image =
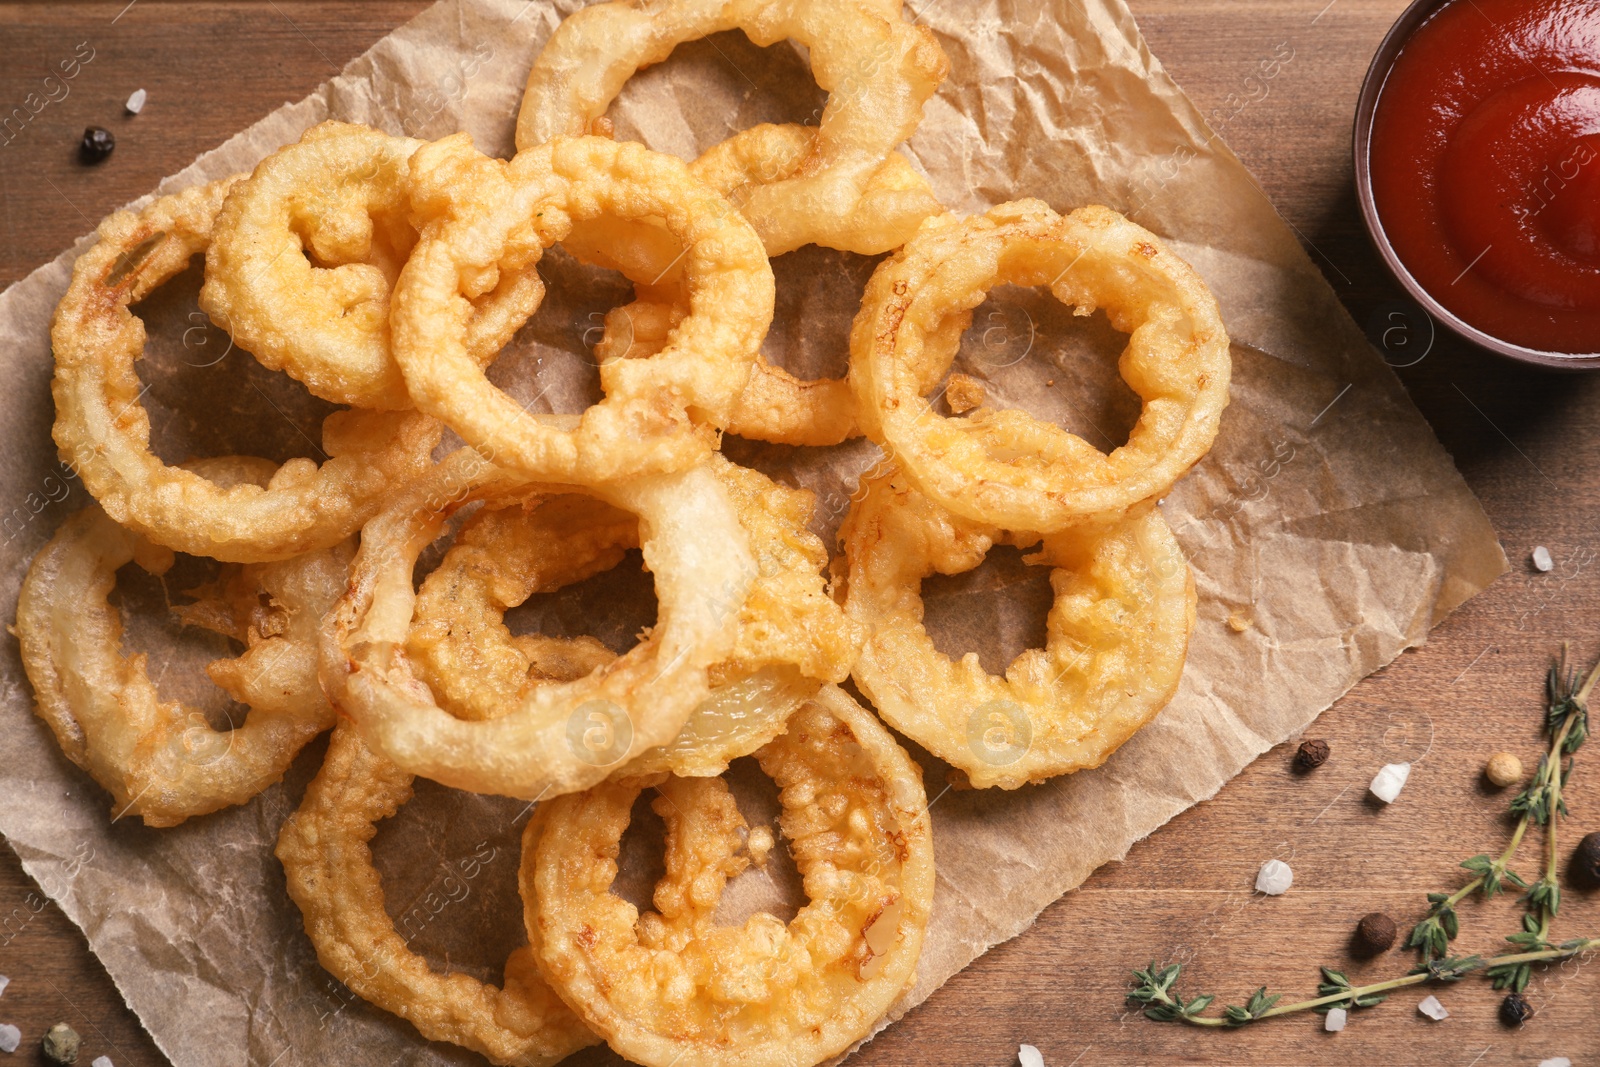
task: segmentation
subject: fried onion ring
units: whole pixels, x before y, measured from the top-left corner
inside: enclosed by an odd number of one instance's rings
[[[614,654],[592,638],[563,639],[510,633],[503,615],[536,592],[551,591],[610,568],[638,541],[638,520],[603,501],[583,496],[559,495],[532,502],[486,508],[470,518],[418,594],[406,648],[415,673],[445,709],[463,719],[482,721],[527,698],[532,690],[580,666],[579,675],[612,661]],[[776,736],[791,711],[825,682],[847,678],[864,634],[828,595],[822,576],[829,557],[820,539],[806,529],[815,498],[807,491],[787,488],[716,455],[710,465],[728,492],[755,557],[757,575],[739,611],[739,634],[732,654],[710,670],[714,691],[692,714],[674,741],[641,754],[630,763],[627,774],[666,769],[678,774],[714,775]]]
[[[531,68],[517,126],[517,147],[523,151],[557,137],[587,135],[635,71],[666,59],[677,45],[738,27],[760,47],[788,38],[806,45],[816,83],[830,94],[814,143],[790,173],[751,187],[740,208],[774,256],[812,242],[850,248],[868,187],[881,165],[917,128],[925,104],[948,72],[949,63],[931,30],[902,21],[898,4],[866,3],[859,0],[677,0],[652,4],[614,0],[581,8],[561,22]]]
[[[417,237],[409,219],[409,157],[425,142],[390,135],[369,127],[328,120],[306,131],[299,140],[262,160],[250,177],[233,185],[218,217],[206,261],[206,281],[200,293],[200,307],[261,363],[303,382],[311,393],[333,403],[401,411],[413,406],[389,349],[389,293]],[[490,362],[538,305],[544,290],[535,270],[504,275],[498,287],[478,300],[468,329],[467,349],[480,366]]]
[[[662,782],[662,815],[670,828],[667,875],[655,890],[658,915],[644,915],[610,890],[617,871],[618,846],[639,792],[660,779],[616,779],[541,806],[525,833],[521,875],[528,932],[541,972],[559,995],[619,1054],[649,1067],[691,1063],[705,1067],[810,1067],[862,1039],[912,983],[934,895],[933,841],[919,769],[883,726],[836,687],[829,686],[793,716],[786,733],[757,752],[757,760],[780,788],[781,827],[810,899],[789,924],[760,912],[738,927],[714,926],[710,917],[725,879],[740,868],[737,848],[744,824],[720,779]]]
[[[369,847],[379,821],[393,816],[412,796],[413,778],[367,748],[355,727],[343,723],[334,730],[322,769],[308,788],[300,808],[283,824],[275,851],[285,870],[288,892],[302,912],[305,930],[324,969],[363,999],[410,1022],[426,1039],[449,1042],[476,1051],[498,1065],[545,1067],[598,1040],[539,977],[529,947],[513,949],[504,967],[504,988],[490,986],[461,973],[439,974],[402,939],[385,907],[383,887]]]
[[[110,517],[162,546],[192,554],[243,563],[279,560],[339,544],[378,510],[392,486],[425,470],[441,432],[436,422],[418,413],[339,411],[324,420],[322,449],[330,458],[319,467],[307,458],[287,461],[265,486],[247,482],[223,488],[191,470],[167,466],[149,449],[150,425],[134,363],[142,356],[145,330],[129,307],[186,267],[191,257],[206,250],[221,202],[236,179],[230,178],[160,198],[138,212],[118,211],[100,224],[97,242],[78,259],[69,288],[57,308],[51,329],[56,365],[51,388],[57,409],[53,432],[57,446]]]
[[[682,162],[637,146],[595,137],[564,139],[520,153],[508,163],[480,155],[463,134],[425,146],[412,157],[413,205],[427,222],[396,287],[392,319],[394,351],[417,407],[441,419],[488,458],[539,480],[586,484],[651,472],[682,470],[705,458],[743,387],[773,311],[773,278],[758,237],[724,199],[691,177]],[[612,360],[599,368],[605,398],[573,424],[570,416],[534,416],[490,383],[464,347],[464,330],[471,298],[494,286],[504,271],[530,270],[544,248],[566,236],[574,224],[608,214],[623,220],[658,218],[679,242],[690,313],[678,324],[665,348],[648,359]]]
[[[213,682],[250,708],[244,722],[231,730],[212,730],[202,713],[177,701],[162,701],[146,670],[146,656],[123,653],[121,613],[107,601],[119,568],[133,560],[152,574],[161,575],[173,564],[172,551],[155,546],[112,521],[97,505],[70,516],[32,563],[20,590],[15,628],[40,715],[53,731],[64,753],[114,796],[114,815],[139,814],[148,825],[163,827],[247,801],[282,777],[298,750],[333,723],[333,713],[317,681],[317,633],[323,615],[342,595],[353,547],[347,543],[285,561],[243,566],[229,583],[256,604],[232,626],[212,626],[247,645],[239,657],[214,661],[206,669]],[[228,458],[198,462],[199,473],[221,484],[265,481],[273,469],[268,461]]]
[[[903,473],[889,463],[868,476],[840,534],[847,558],[846,611],[871,631],[852,676],[889,724],[966,774],[973,786],[1011,788],[1099,765],[1171,700],[1179,686],[1197,601],[1192,574],[1172,532],[1156,509],[1080,524],[1046,536],[1012,532],[952,516],[913,488]],[[1048,617],[1048,645],[1019,654],[1001,678],[986,673],[974,652],[955,662],[938,651],[923,625],[922,580],[934,573],[957,574],[972,570],[999,543],[1038,548],[1025,562],[1049,566],[1054,603]]]
[[[584,261],[618,270],[638,285],[635,301],[609,312],[595,355],[598,360],[645,357],[657,353],[688,309],[675,266],[682,252],[662,227],[639,223],[618,225],[606,219],[575,227],[562,247]],[[827,446],[857,435],[854,397],[844,379],[802,380],[759,356],[728,424],[728,431],[750,439],[795,445]],[[757,125],[707,151],[689,168],[697,177],[739,205],[751,187],[790,177],[807,157],[816,137],[816,128],[793,125]],[[923,219],[943,210],[924,180],[899,153],[892,153],[874,174],[856,209],[850,229],[853,239],[842,243],[846,250],[873,255],[896,248],[912,236]],[[802,243],[828,243],[820,233]]]
[[[739,637],[739,612],[757,572],[746,535],[726,489],[707,463],[672,475],[650,475],[585,491],[637,517],[645,564],[654,577],[659,606],[657,623],[642,642],[626,654],[575,681],[529,687],[511,710],[489,721],[460,720],[438,705],[429,689],[418,680],[404,648],[415,617],[414,564],[454,510],[472,499],[527,495],[529,486],[463,449],[398,495],[389,508],[365,527],[346,596],[325,620],[321,675],[332,700],[359,725],[368,744],[405,770],[460,789],[535,799],[588,787],[626,759],[671,740],[711,689],[710,667],[730,655]]]
[[[929,220],[915,239],[875,271],[852,329],[850,379],[864,433],[888,450],[920,490],[957,515],[1009,529],[1049,532],[1091,515],[1126,510],[1163,494],[1211,447],[1227,400],[1231,361],[1227,336],[1214,298],[1196,273],[1153,235],[1105,207],[1085,207],[1063,218],[1038,200],[1021,200],[964,220],[950,217]],[[1132,335],[1119,363],[1123,378],[1144,402],[1143,411],[1126,444],[1107,455],[1072,433],[1018,411],[981,408],[966,418],[942,418],[922,395],[930,367],[929,329],[980,305],[990,287],[1003,282],[1026,286],[1043,285],[1082,316],[1103,305],[1114,328]],[[939,373],[950,366],[945,354],[938,354]]]

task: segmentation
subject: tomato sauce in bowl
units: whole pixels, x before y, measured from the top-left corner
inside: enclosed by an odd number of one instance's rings
[[[1375,63],[1358,121],[1358,168],[1370,194],[1368,221],[1410,280],[1460,323],[1550,362],[1600,353],[1600,0],[1447,0],[1429,5],[1403,39],[1386,73]]]

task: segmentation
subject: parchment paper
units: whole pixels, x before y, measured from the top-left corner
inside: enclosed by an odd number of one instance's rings
[[[1173,704],[1101,769],[1013,793],[944,791],[944,767],[925,757],[940,875],[935,915],[916,986],[896,1017],[989,947],[1024,930],[1043,907],[1305,725],[1359,679],[1389,661],[1506,566],[1487,520],[1419,414],[1239,163],[1149,53],[1122,0],[929,0],[919,16],[939,34],[953,69],[908,150],[946,204],[963,213],[1025,195],[1062,209],[1103,201],[1163,235],[1203,273],[1220,300],[1234,344],[1234,395],[1214,451],[1163,504],[1196,572],[1200,612],[1181,691]],[[109,798],[64,759],[38,719],[12,641],[4,644],[0,753],[0,827],[32,875],[78,925],[161,1048],[179,1065],[473,1063],[476,1057],[421,1041],[408,1025],[367,1007],[319,970],[270,845],[316,767],[321,745],[306,752],[285,782],[249,805],[160,832],[108,816]],[[334,116],[424,138],[467,129],[482,150],[507,156],[523,80],[535,52],[574,0],[444,0],[379,43],[306,100],[287,105],[161,184],[164,192],[244,169],[318,120]],[[437,964],[492,978],[520,936],[514,874],[522,805],[422,785],[414,802],[381,829],[375,846],[396,921]],[[238,352],[197,313],[198,266],[142,307],[153,337],[144,369],[158,448],[169,461],[232,449],[273,457],[310,454],[322,406]],[[1106,448],[1126,434],[1135,404],[1114,373],[1118,339],[1100,317],[1078,322],[1042,294],[1004,289],[976,313],[958,368],[988,382],[992,399],[1054,418]],[[6,544],[0,611],[9,619],[26,562],[86,494],[59,468],[50,439],[48,318],[68,279],[75,248],[0,295],[1,418],[11,453],[0,474]],[[680,48],[672,62],[637,76],[613,111],[620,134],[687,157],[756,120],[806,121],[823,102],[796,47],[757,49],[736,33]],[[552,253],[544,266],[552,295],[495,370],[496,380],[544,409],[577,410],[597,388],[587,353],[603,311],[628,297],[626,285]],[[973,575],[927,582],[931,628],[946,649],[977,648],[992,670],[1040,634],[1048,597],[1038,571],[1000,553]],[[779,313],[767,353],[806,372],[842,370],[844,334],[873,261],[810,249],[778,261]],[[130,576],[118,589],[163,690],[226,714],[198,669],[222,648],[169,621],[156,583]],[[873,446],[801,451],[728,441],[733,456],[819,492],[818,529],[831,538]],[[542,602],[528,617],[557,629],[583,629],[596,603],[623,598],[622,617],[650,617],[625,576],[579,595]],[[733,910],[786,890],[781,871],[731,886]],[[771,797],[741,786],[753,814],[770,818]],[[629,883],[648,884],[648,870],[629,868]]]

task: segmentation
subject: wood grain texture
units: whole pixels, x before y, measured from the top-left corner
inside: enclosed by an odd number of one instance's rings
[[[1542,669],[1562,638],[1572,638],[1584,659],[1600,654],[1600,376],[1563,376],[1510,367],[1439,336],[1423,360],[1399,372],[1500,530],[1514,570],[1436,630],[1430,642],[1361,684],[1311,728],[1333,746],[1330,763],[1303,779],[1289,772],[1292,744],[1269,753],[1227,786],[1045,912],[1030,932],[984,956],[854,1059],[859,1065],[1011,1065],[1019,1041],[1038,1045],[1050,1066],[1181,1062],[1227,1064],[1532,1064],[1562,1054],[1580,1065],[1600,1060],[1600,967],[1574,964],[1539,975],[1529,995],[1540,1014],[1517,1033],[1494,1021],[1497,998],[1481,980],[1437,990],[1453,1017],[1435,1024],[1414,1010],[1423,992],[1405,991],[1332,1036],[1310,1015],[1238,1032],[1203,1032],[1147,1023],[1121,1006],[1127,969],[1156,957],[1189,962],[1193,986],[1239,1002],[1260,983],[1294,994],[1314,988],[1317,963],[1347,964],[1346,940],[1361,913],[1382,909],[1409,924],[1429,890],[1460,885],[1459,859],[1504,839],[1503,796],[1486,793],[1477,775],[1488,754],[1505,747],[1535,759]],[[287,99],[297,99],[422,6],[422,2],[137,3],[0,4],[0,109],[18,102],[81,41],[95,50],[65,99],[44,109],[0,156],[0,285],[55,255],[104,214]],[[1369,56],[1404,0],[1130,0],[1152,47],[1255,174],[1357,319],[1380,336],[1400,295],[1369,248],[1355,209],[1348,138],[1355,99]],[[85,1061],[105,1053],[120,1067],[155,1067],[166,1062],[127,1010],[76,929],[40,896],[8,850],[0,853],[0,969],[13,980],[0,1002],[0,1020],[22,1026],[29,1052],[50,1023],[66,1019],[86,1035]],[[1493,951],[1518,920],[1513,902],[1465,909],[1464,951]],[[1381,811],[1362,798],[1378,764],[1423,754],[1400,804]],[[120,144],[109,164],[88,170],[72,160],[79,132],[90,122],[112,126]],[[1255,868],[1275,854],[1293,863],[1296,887],[1281,899],[1251,893]],[[1572,792],[1573,834],[1600,829],[1600,777],[1585,774]],[[1570,891],[1559,926],[1569,934],[1600,932],[1600,898]],[[1257,64],[1287,42],[1295,55],[1263,97],[1240,107]],[[1397,953],[1348,967],[1353,977],[1398,975],[1410,961]],[[1525,561],[1535,545],[1549,546],[1558,569],[1536,575]],[[151,95],[144,115],[127,120],[120,105],[140,85]],[[618,1062],[595,1052],[573,1062]]]

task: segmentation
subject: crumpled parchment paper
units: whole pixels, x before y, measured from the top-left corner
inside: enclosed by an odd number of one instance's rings
[[[926,758],[940,885],[918,984],[895,1011],[903,1014],[978,954],[1025,929],[1043,907],[1182,810],[1210,796],[1258,754],[1297,732],[1363,676],[1385,664],[1503,570],[1506,562],[1483,513],[1415,408],[1243,168],[1151,55],[1122,0],[928,0],[919,17],[939,34],[953,70],[907,150],[951,209],[968,213],[1019,196],[1041,197],[1060,210],[1102,201],[1162,235],[1201,271],[1219,298],[1234,344],[1234,395],[1214,450],[1163,504],[1195,569],[1200,611],[1182,687],[1173,704],[1101,769],[1014,792],[945,791],[944,767]],[[308,749],[284,783],[251,804],[159,832],[108,814],[108,797],[62,757],[32,707],[14,641],[1,654],[4,728],[0,730],[0,827],[32,875],[84,932],[158,1045],[179,1065],[473,1063],[475,1056],[423,1042],[407,1024],[366,1006],[319,970],[270,847],[318,762],[321,745]],[[332,116],[430,139],[463,129],[487,152],[508,155],[524,77],[536,51],[575,0],[444,0],[384,39],[307,99],[283,107],[161,184],[164,192],[244,169],[315,122]],[[433,962],[492,979],[521,934],[514,881],[523,805],[419,784],[417,798],[375,839],[392,915]],[[169,461],[236,449],[274,458],[310,454],[324,406],[239,353],[197,311],[198,264],[141,307],[153,337],[144,370],[157,447]],[[986,382],[994,402],[1029,407],[1109,449],[1131,426],[1135,401],[1114,375],[1119,341],[1101,316],[1079,321],[1044,294],[1004,288],[976,312],[957,368]],[[0,398],[11,461],[0,467],[0,521],[6,541],[0,613],[10,619],[26,562],[86,494],[59,466],[50,438],[48,321],[83,242],[0,295],[0,351],[8,387]],[[620,135],[687,157],[754,121],[807,121],[823,102],[796,47],[756,48],[736,32],[680,48],[671,62],[637,76],[613,111]],[[493,375],[539,408],[576,411],[597,389],[587,354],[605,310],[628,297],[627,285],[553,252],[542,267],[552,292]],[[1048,597],[1042,574],[1001,553],[972,575],[928,582],[930,626],[946,649],[976,648],[993,670],[1040,634]],[[847,326],[874,261],[808,248],[778,261],[779,309],[767,353],[795,369],[840,372]],[[162,601],[184,586],[127,576],[118,591],[162,689],[228,715],[199,670],[225,648],[171,622]],[[733,457],[818,491],[818,530],[831,539],[873,446],[791,450],[728,440]],[[638,598],[625,581],[530,609],[547,624],[581,630],[596,600]],[[780,866],[732,885],[725,914],[793,892]],[[773,814],[757,783],[740,789],[755,818]],[[649,604],[629,603],[621,614],[649,621]],[[649,872],[629,868],[635,894]]]

